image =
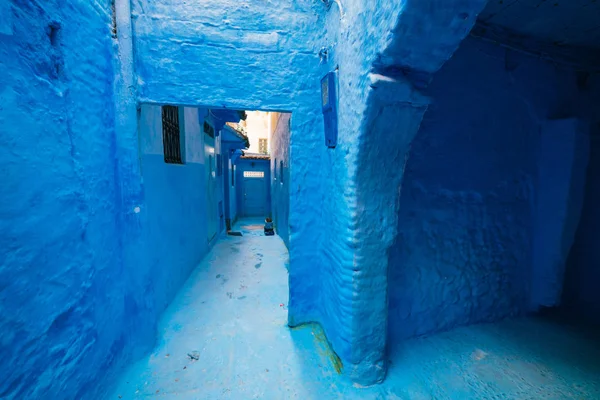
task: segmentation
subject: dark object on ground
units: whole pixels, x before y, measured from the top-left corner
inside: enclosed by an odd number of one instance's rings
[[[187,354],[190,359],[195,361],[199,360],[200,356],[200,353],[198,351],[194,351],[192,352]]]
[[[240,231],[228,231],[227,234],[233,236],[243,236],[243,233]]]
[[[273,236],[274,234],[274,228],[273,223],[271,218],[266,218],[265,223],[264,230],[264,234],[267,236]]]

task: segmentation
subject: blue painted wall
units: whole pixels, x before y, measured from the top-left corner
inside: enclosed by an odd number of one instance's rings
[[[318,237],[321,263],[319,281],[319,318],[333,347],[344,363],[344,371],[357,383],[370,384],[384,379],[387,366],[386,348],[388,307],[387,288],[388,252],[396,233],[398,187],[402,180],[403,161],[410,142],[418,128],[428,101],[416,89],[422,80],[442,66],[473,26],[477,14],[485,4],[486,0],[468,0],[452,2],[417,1],[390,1],[384,4],[354,0],[333,4],[327,15],[326,43],[329,48],[327,63],[323,64],[320,75],[339,67],[339,145],[333,150],[328,150],[321,158],[319,171],[323,193],[314,200],[320,209],[318,215],[323,234]],[[296,189],[294,178],[296,165],[311,153],[299,154],[295,151],[296,132],[292,125],[292,194]],[[290,224],[293,236],[295,211],[291,203]],[[315,279],[310,275],[306,275],[307,282]]]
[[[185,146],[185,164],[168,164],[164,162],[162,131],[162,115],[160,106],[142,105],[140,114],[139,127],[141,147],[141,165],[145,195],[142,218],[146,245],[145,254],[147,265],[139,271],[140,278],[146,282],[146,289],[141,298],[151,302],[150,313],[157,314],[165,308],[192,270],[199,262],[208,250],[205,159],[204,148],[204,134],[201,130],[202,113],[197,109],[185,107],[180,112],[180,123],[183,127]]]
[[[321,2],[260,2],[223,0],[218,7],[200,7],[193,2],[140,0],[135,2],[116,0],[117,33],[112,32],[112,11],[108,4],[75,2],[12,3],[0,20],[1,82],[3,133],[2,158],[10,190],[4,191],[3,246],[1,277],[3,283],[2,304],[3,360],[15,367],[1,380],[0,395],[10,398],[93,398],[107,387],[99,371],[113,371],[152,346],[157,318],[207,247],[202,234],[202,180],[204,164],[195,134],[188,137],[187,163],[182,166],[161,164],[157,126],[158,110],[144,105],[136,116],[136,100],[144,104],[182,104],[201,107],[294,111],[288,173],[291,193],[289,207],[290,291],[289,324],[321,322],[352,379],[371,384],[385,375],[385,287],[379,249],[371,246],[358,252],[364,234],[379,238],[364,196],[374,192],[355,183],[357,171],[363,171],[358,151],[367,128],[373,64],[396,59],[382,55],[397,24],[406,28],[401,36],[410,42],[421,33],[424,18],[435,35],[406,47],[412,68],[434,71],[449,55],[474,14],[470,13],[453,35],[441,35],[438,26],[455,26],[459,16],[452,7],[430,8],[396,0],[381,8],[379,3],[350,0],[327,11]],[[322,75],[340,66],[340,144],[334,151],[324,148],[319,82]],[[199,132],[195,110],[185,109],[185,132]],[[431,42],[442,41],[436,61],[430,62]],[[318,55],[323,47],[330,51],[326,61]],[[466,2],[461,10],[479,2]]]
[[[598,244],[600,221],[600,212],[598,208],[600,197],[600,118],[596,116],[596,121],[591,126],[589,162],[586,174],[586,182],[584,200],[581,218],[576,234],[574,243],[568,257],[564,291],[563,292],[563,305],[568,314],[574,317],[596,325],[600,325],[600,292],[598,288],[600,284],[600,248]],[[587,105],[592,111],[600,105],[600,76],[596,75],[591,78],[586,89],[589,93],[591,98]]]
[[[239,158],[236,163],[236,176],[237,182],[235,182],[235,188],[237,196],[238,212],[240,217],[245,215],[244,204],[244,194],[243,175],[244,171],[260,171],[264,172],[266,197],[265,212],[264,218],[271,215],[271,188],[269,184],[271,175],[270,174],[270,160],[256,160]]]
[[[111,11],[108,2],[50,1],[39,2],[1,1],[0,23],[0,162],[2,173],[0,235],[0,354],[1,360],[0,397],[4,399],[92,398],[105,387],[104,372],[123,357],[123,347],[127,340],[128,320],[127,282],[123,280],[119,221],[120,207],[115,161],[115,112],[113,92],[113,43],[111,39]]]
[[[124,308],[122,326],[124,331],[110,354],[117,360],[107,367],[107,383],[100,387],[100,393],[110,388],[110,384],[119,374],[120,368],[148,351],[154,343],[157,324],[161,314],[193,269],[208,251],[205,167],[204,134],[201,130],[206,110],[189,107],[180,107],[180,122],[182,138],[185,145],[183,156],[185,164],[168,164],[164,162],[162,135],[162,115],[160,106],[142,104],[138,111],[136,139],[131,152],[139,169],[139,176],[135,183],[135,172],[124,169],[127,159],[119,159],[120,182],[121,196],[125,196],[125,202],[133,202],[131,208],[125,211],[120,232],[124,256],[121,276],[112,277],[110,281],[123,281],[115,296],[119,295]],[[140,197],[131,196],[138,188],[126,186],[127,182],[139,184]],[[86,393],[93,393],[88,389]]]
[[[225,126],[222,131],[221,143],[222,147],[223,177],[223,181],[224,203],[226,207],[226,216],[230,221],[232,227],[237,219],[237,194],[235,185],[236,180],[234,175],[232,180],[232,174],[235,174],[234,167],[238,157],[233,153],[241,151],[245,146],[241,138],[236,135],[230,127]]]
[[[227,107],[233,109],[294,112],[291,129],[290,154],[295,167],[289,171],[294,196],[290,196],[290,269],[289,323],[293,326],[309,322],[331,321],[331,328],[337,323],[321,312],[325,303],[320,295],[327,289],[323,282],[338,290],[332,274],[336,269],[328,253],[333,247],[321,240],[326,229],[332,239],[345,244],[351,232],[344,227],[344,218],[335,218],[346,210],[345,204],[336,202],[343,195],[335,190],[344,187],[348,174],[344,159],[345,149],[341,149],[334,160],[323,144],[323,124],[320,111],[320,77],[332,66],[321,63],[318,50],[334,42],[325,39],[326,10],[320,2],[293,2],[278,0],[268,2],[223,0],[218,7],[207,8],[172,0],[152,1],[142,0],[133,4],[136,69],[139,75],[138,91],[142,101],[152,103],[181,103],[190,105]],[[331,213],[327,220],[314,211],[315,204],[329,203],[325,211]],[[327,333],[328,337],[337,339],[334,347],[346,341],[332,328]],[[321,165],[326,156],[329,160],[319,174],[314,173],[312,165]],[[331,175],[332,164],[341,174],[336,178]],[[339,315],[341,319],[350,323],[349,315]],[[223,58],[223,48],[227,48],[227,57]]]
[[[539,143],[536,155],[536,165],[535,198],[533,216],[534,229],[533,237],[530,310],[537,311],[543,307],[555,307],[560,305],[565,275],[565,267],[570,248],[573,244],[576,230],[579,223],[583,204],[587,166],[589,159],[590,123],[576,118],[549,120],[540,125]]]
[[[578,222],[587,154],[586,140],[590,130],[577,131],[578,122],[585,126],[593,119],[588,96],[578,87],[576,73],[524,55],[514,53],[480,40],[467,38],[448,63],[436,74],[428,91],[432,101],[411,147],[401,191],[398,219],[398,235],[389,257],[389,332],[392,343],[407,337],[448,329],[454,326],[492,320],[522,314],[541,304],[539,293],[554,291],[560,260],[565,260]],[[556,132],[546,129],[553,119],[571,118]],[[566,171],[551,170],[552,159]],[[554,210],[545,219],[538,210]],[[555,186],[544,184],[548,179],[554,179]],[[560,188],[560,197],[552,189]],[[559,140],[549,137],[557,133]]]
[[[206,249],[202,118],[193,107],[184,110],[188,162],[183,166],[161,164],[157,104],[294,112],[290,136],[276,145],[288,183],[277,189],[279,218],[289,206],[290,293],[289,325],[320,322],[334,351],[340,356],[346,374],[359,383],[371,384],[385,377],[389,301],[390,331],[395,339],[457,325],[521,313],[531,305],[534,250],[546,247],[557,235],[534,245],[531,237],[544,226],[532,211],[537,203],[539,130],[547,119],[588,119],[589,109],[572,73],[470,39],[426,91],[430,78],[448,60],[472,26],[486,0],[435,1],[393,0],[386,3],[347,0],[326,9],[322,1],[220,1],[216,7],[200,7],[195,2],[141,0],[133,2],[117,0],[118,42],[111,41],[111,11],[108,5],[48,2],[41,6],[14,3],[0,18],[0,94],[3,99],[1,156],[9,190],[3,191],[3,256],[0,273],[3,292],[0,325],[3,334],[2,359],[15,366],[0,382],[0,396],[22,399],[28,387],[36,387],[30,397],[89,398],[107,387],[98,371],[113,371],[152,346],[157,318]],[[319,80],[339,66],[339,145],[334,149],[325,148]],[[593,276],[594,254],[582,256],[577,277]],[[432,104],[406,165],[406,153],[431,100]],[[593,238],[594,228],[581,228],[578,238]],[[585,204],[595,200],[589,178]],[[567,198],[549,208],[564,211]],[[136,114],[136,99],[146,105]],[[143,144],[138,145],[137,117]],[[596,215],[584,205],[591,221]],[[567,224],[562,217],[552,227]],[[237,187],[243,168],[237,168]]]
[[[294,111],[298,117],[292,120],[292,137],[290,153],[298,153],[297,167],[290,172],[290,182],[294,182],[294,196],[290,198],[290,284],[289,319],[291,325],[320,320],[320,282],[314,277],[320,274],[321,246],[319,241],[322,230],[320,215],[308,212],[323,199],[325,175],[311,173],[314,163],[318,164],[326,153],[323,144],[323,127],[320,115],[320,75],[326,68],[321,64],[318,51],[325,44],[323,30],[313,28],[325,24],[325,9],[319,2],[293,2],[277,0],[268,3],[253,1],[222,0],[219,7],[199,7],[194,4],[170,0],[153,1],[143,0],[133,3],[133,28],[136,53],[136,70],[139,75],[138,93],[142,101],[152,103],[178,103],[201,106],[226,107],[233,109],[273,111]],[[227,57],[223,58],[223,48],[227,48]],[[309,154],[311,162],[302,162]]]
[[[238,219],[237,190],[238,181],[235,177],[237,170],[235,163],[234,164],[230,158],[229,161],[228,181],[229,187],[229,199],[231,220],[232,224]],[[233,178],[231,177],[233,173]]]
[[[272,216],[276,229],[277,234],[281,237],[289,249],[289,230],[290,176],[289,170],[290,166],[290,160],[289,156],[290,148],[290,133],[291,119],[292,115],[288,113],[282,113],[278,115],[275,129],[271,138],[271,156],[270,169],[271,179],[270,183],[271,189]]]

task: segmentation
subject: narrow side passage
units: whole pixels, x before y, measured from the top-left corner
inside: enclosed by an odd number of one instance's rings
[[[159,336],[156,347],[151,354],[131,367],[123,377],[110,399],[135,399],[158,395],[162,398],[193,399],[257,399],[312,398],[323,392],[327,398],[337,398],[342,395],[331,379],[340,379],[332,364],[324,336],[318,327],[309,325],[293,329],[287,327],[288,278],[287,274],[288,252],[280,236],[266,237],[263,233],[263,220],[242,219],[235,228],[244,232],[244,237],[223,236],[196,269],[162,318],[158,328]]]

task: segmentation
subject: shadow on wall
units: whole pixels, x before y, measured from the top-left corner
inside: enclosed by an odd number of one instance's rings
[[[448,329],[455,326],[495,320],[522,314],[542,303],[532,297],[532,286],[541,285],[539,298],[548,293],[557,301],[556,284],[562,284],[562,270],[579,216],[584,172],[587,146],[578,144],[580,137],[575,128],[565,128],[560,140],[545,150],[539,136],[549,134],[544,129],[547,118],[572,116],[586,123],[593,116],[579,106],[586,98],[579,90],[575,73],[523,55],[513,54],[514,68],[508,69],[504,61],[506,50],[476,39],[467,38],[452,59],[436,74],[430,89],[432,102],[412,146],[403,183],[398,218],[398,235],[389,256],[389,333],[391,345],[405,338]],[[563,163],[567,173],[554,175],[554,185],[542,185],[544,159]],[[540,204],[552,212],[552,219],[537,215]],[[544,264],[534,269],[532,262],[537,247],[537,258]],[[560,196],[551,195],[559,187]],[[549,255],[550,249],[563,249]]]
[[[596,124],[591,138],[590,149],[590,161],[587,171],[587,177],[583,209],[580,223],[577,232],[574,244],[569,255],[565,280],[565,288],[563,294],[563,300],[566,313],[574,318],[596,325],[600,326],[600,273],[600,246],[598,246],[598,238],[600,234],[600,210],[598,206],[600,202],[600,124]]]
[[[119,183],[115,171],[115,120],[113,86],[113,43],[110,38],[110,2],[70,2],[68,7],[61,1],[48,0],[43,2],[3,1],[0,16],[0,126],[0,156],[2,172],[0,234],[0,356],[1,360],[0,397],[4,399],[87,398],[102,387],[103,372],[129,356],[135,349],[124,347],[124,337],[134,329],[127,315],[129,300],[125,295],[128,284],[124,276],[121,260],[120,226],[117,215],[122,211],[118,203]]]
[[[290,164],[290,152],[291,120],[292,114],[288,113],[279,113],[275,122],[271,142],[271,192],[272,216],[276,227],[277,233],[282,239],[289,250],[290,231],[289,224],[290,178],[289,168]]]

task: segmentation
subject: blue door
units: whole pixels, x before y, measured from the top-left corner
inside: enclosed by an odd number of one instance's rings
[[[205,160],[206,182],[206,194],[207,216],[207,241],[209,242],[213,240],[217,233],[219,221],[217,194],[218,195],[215,162],[215,139],[208,134],[204,134],[205,146]]]
[[[267,194],[267,189],[264,171],[243,171],[243,206],[244,216],[257,216],[264,217],[266,216]]]

